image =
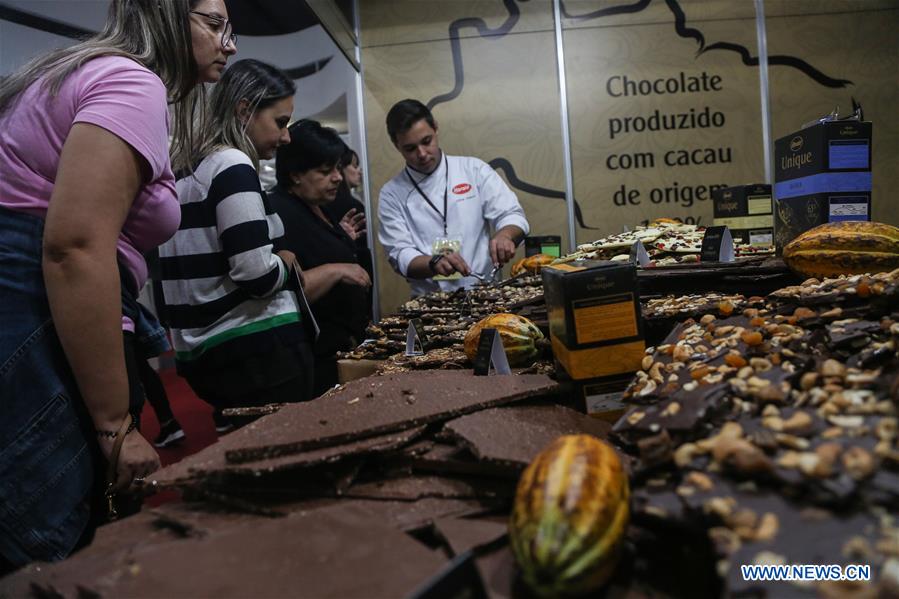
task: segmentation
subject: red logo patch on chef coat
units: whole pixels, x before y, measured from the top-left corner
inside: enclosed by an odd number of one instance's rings
[[[466,193],[471,190],[471,185],[467,183],[462,183],[457,185],[452,188],[453,193],[459,195]]]

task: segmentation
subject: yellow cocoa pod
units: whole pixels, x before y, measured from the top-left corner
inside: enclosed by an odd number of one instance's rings
[[[899,228],[881,223],[861,221],[845,221],[824,224],[805,232],[785,246],[782,258],[791,269],[806,277],[824,278],[845,275],[883,272],[899,268]]]
[[[610,445],[595,437],[583,434],[562,436],[545,448],[524,471],[519,481],[509,526],[511,547],[527,584],[541,597],[584,594],[598,589],[611,577],[618,562],[629,517],[629,488],[628,477],[616,452]]]

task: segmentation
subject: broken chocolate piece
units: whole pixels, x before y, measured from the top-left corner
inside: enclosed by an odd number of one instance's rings
[[[520,406],[482,410],[445,423],[445,429],[462,443],[480,460],[521,470],[535,458],[537,454],[559,436],[571,434],[590,434],[603,439],[607,438],[610,426],[605,422],[558,405]]]
[[[467,372],[443,371],[429,371],[363,379],[351,382],[338,392],[309,402],[288,405],[280,411],[257,422],[258,433],[245,439],[246,443],[226,451],[226,459],[233,463],[256,461],[265,458],[287,455],[414,427],[490,407],[534,397],[551,395],[557,391],[557,384],[544,375],[476,377]],[[410,404],[405,398],[413,394],[418,400]]]
[[[76,596],[92,593],[101,596],[207,596],[213,587],[222,596],[291,596],[301,589],[304,595],[319,597],[361,597],[402,596],[442,565],[444,559],[416,541],[385,523],[374,513],[358,505],[346,504],[270,521],[239,524],[203,536],[137,548],[118,564],[110,563],[101,571],[86,572],[77,566],[84,561],[83,552],[57,566],[44,566],[43,571],[31,579],[33,588]],[[245,564],[250,555],[252,564]]]
[[[447,518],[434,521],[434,527],[437,533],[449,546],[454,556],[469,550],[476,549],[494,542],[501,537],[507,534],[508,527],[505,517],[499,520],[486,518]]]
[[[344,444],[243,464],[230,464],[225,459],[225,453],[229,448],[237,447],[246,442],[242,429],[222,438],[216,443],[176,463],[159,470],[146,479],[146,484],[157,489],[161,489],[174,486],[185,486],[199,484],[208,477],[228,472],[239,474],[259,475],[297,468],[303,468],[340,460],[348,457],[387,451],[403,446],[421,435],[426,427],[417,427],[403,431],[380,435]],[[251,431],[257,430],[258,422],[244,427]]]
[[[462,499],[509,499],[515,494],[514,481],[485,478],[411,475],[403,477],[354,484],[344,492],[344,496],[351,498],[366,499],[385,499],[405,501],[412,501],[427,498]]]

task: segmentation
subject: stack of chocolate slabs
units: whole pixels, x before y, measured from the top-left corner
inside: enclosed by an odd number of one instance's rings
[[[556,263],[564,263],[582,260],[603,260],[628,261],[631,247],[639,240],[645,247],[650,258],[647,268],[656,268],[682,264],[699,263],[705,227],[697,225],[681,223],[670,219],[659,219],[646,226],[637,226],[632,230],[604,237],[577,247],[577,251],[561,257]],[[773,246],[761,246],[738,242],[735,246],[735,255],[739,258],[773,255],[774,251]]]
[[[160,471],[145,482],[149,491],[179,490],[186,502],[164,505],[102,528],[95,543],[64,562],[31,566],[0,582],[0,595],[22,596],[38,593],[66,596],[292,596],[297,590],[314,597],[404,597],[432,580],[457,556],[480,546],[476,582],[494,596],[511,596],[517,573],[505,540],[507,518],[519,474],[543,447],[562,434],[591,434],[605,438],[610,427],[556,403],[559,386],[543,375],[475,377],[471,372],[437,371],[378,376],[352,382],[312,402],[267,407],[267,414],[198,453]]]
[[[681,323],[662,344],[647,350],[643,365],[625,395],[631,407],[614,426],[614,436],[636,457],[634,483],[636,516],[658,530],[681,531],[701,540],[714,553],[724,592],[733,594],[841,596],[865,590],[891,597],[897,592],[899,552],[899,447],[897,441],[899,386],[899,271],[807,282],[738,304],[724,302],[703,316]],[[740,564],[870,564],[872,582],[829,581],[799,587],[780,582],[750,582],[742,579]]]

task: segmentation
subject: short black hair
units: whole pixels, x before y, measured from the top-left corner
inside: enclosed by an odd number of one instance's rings
[[[338,163],[338,167],[341,171],[347,166],[351,164],[354,158],[355,158],[358,164],[359,159],[358,155],[353,149],[348,146],[345,146],[345,149]]]
[[[423,118],[432,128],[436,129],[435,121],[431,112],[424,104],[417,100],[413,99],[405,99],[393,105],[389,111],[386,118],[387,130],[392,142],[396,143],[396,139],[398,134],[406,132],[416,123]]]
[[[322,166],[333,167],[338,164],[347,146],[341,139],[336,130],[323,126],[317,121],[309,119],[303,119],[290,126],[288,130],[291,138],[289,143],[278,147],[276,158],[276,178],[279,185],[287,189],[292,183],[290,177],[291,173],[303,173]]]

